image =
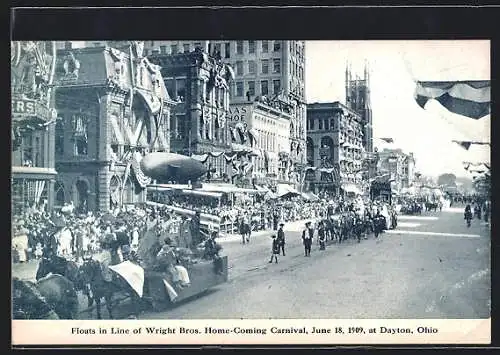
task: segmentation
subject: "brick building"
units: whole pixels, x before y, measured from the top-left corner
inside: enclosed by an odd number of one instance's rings
[[[55,201],[59,205],[72,200],[78,210],[96,210],[107,211],[112,206],[144,201],[146,196],[145,187],[149,180],[142,173],[139,162],[145,153],[153,151],[169,151],[169,127],[170,111],[175,103],[170,99],[161,76],[160,68],[150,63],[142,54],[143,42],[132,42],[122,50],[105,46],[73,49],[69,48],[59,50],[56,68],[56,81],[55,104],[58,110],[59,119],[55,129],[56,167],[60,171],[55,188]]]

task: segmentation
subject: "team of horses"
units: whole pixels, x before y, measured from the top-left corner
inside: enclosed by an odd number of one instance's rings
[[[79,312],[78,292],[82,293],[87,299],[89,314],[91,314],[91,307],[95,304],[97,319],[102,319],[101,308],[103,298],[110,318],[114,318],[113,310],[117,303],[113,301],[113,296],[118,293],[123,293],[130,297],[133,309],[136,313],[142,305],[137,294],[124,279],[114,272],[111,278],[106,277],[104,264],[98,260],[91,258],[86,258],[80,266],[73,262],[48,251],[40,260],[36,274],[36,282],[29,281],[13,278],[13,313],[14,319],[76,319]]]

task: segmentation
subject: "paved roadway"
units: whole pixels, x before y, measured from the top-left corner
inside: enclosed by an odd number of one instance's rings
[[[351,242],[341,245],[331,244],[322,252],[315,243],[310,257],[304,257],[300,234],[303,227],[302,223],[289,224],[286,228],[287,242],[286,256],[280,256],[278,264],[268,264],[271,246],[270,232],[258,233],[252,237],[251,244],[243,245],[238,237],[222,238],[223,252],[229,256],[229,282],[213,289],[202,296],[161,313],[149,312],[141,313],[140,319],[268,318],[471,318],[488,318],[490,314],[490,228],[481,221],[475,220],[469,229],[465,225],[462,208],[453,208],[437,212],[427,212],[419,216],[399,216],[399,224],[397,229],[383,234],[379,239],[370,238],[359,243]],[[20,274],[23,267],[15,265],[13,275]]]

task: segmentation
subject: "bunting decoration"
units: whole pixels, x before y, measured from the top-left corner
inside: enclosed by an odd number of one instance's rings
[[[152,179],[144,174],[140,166],[140,162],[142,159],[142,157],[140,153],[136,152],[131,158],[130,164],[135,177],[139,185],[143,188],[144,188],[149,184],[151,183]]]
[[[436,100],[449,111],[456,114],[475,119],[479,119],[490,114],[490,81],[456,81],[434,82],[425,82],[420,81],[416,82],[415,99],[418,105],[423,108],[428,101],[432,99]]]
[[[488,142],[470,141],[464,141],[452,140],[452,142],[456,143],[462,147],[464,149],[468,151],[472,144],[473,145],[490,145],[490,143]]]

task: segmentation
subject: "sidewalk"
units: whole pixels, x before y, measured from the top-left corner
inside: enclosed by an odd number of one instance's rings
[[[299,220],[291,222],[286,222],[284,226],[284,232],[296,232],[301,230],[305,228],[305,224],[308,220],[314,223],[320,218],[313,218],[309,219]],[[241,241],[242,239],[241,235],[237,234],[221,233],[221,235],[215,240],[219,243],[225,243],[237,241]],[[251,236],[252,238],[259,237],[263,237],[265,236],[269,237],[278,232],[271,229],[263,230],[262,231],[252,232]]]

